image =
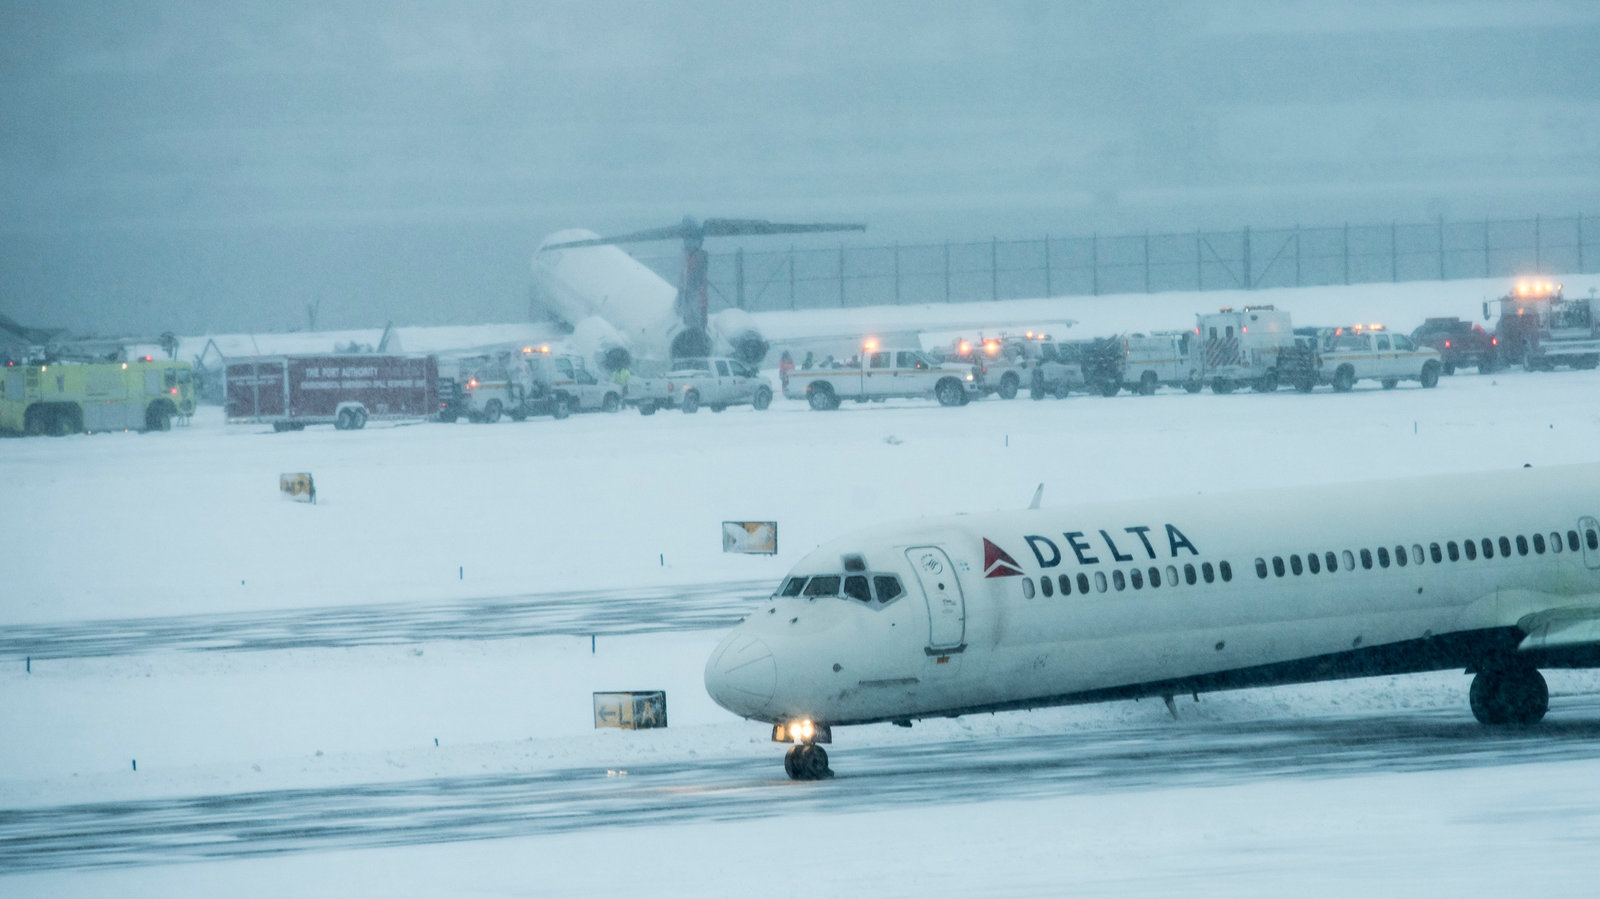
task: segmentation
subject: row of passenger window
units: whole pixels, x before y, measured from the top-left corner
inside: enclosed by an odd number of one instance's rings
[[[1063,573],[1053,578],[1048,575],[1040,576],[1036,589],[1033,577],[1022,579],[1022,592],[1025,599],[1032,599],[1038,593],[1051,598],[1058,590],[1061,596],[1069,596],[1075,591],[1080,594],[1101,593],[1131,589],[1159,588],[1164,585],[1177,586],[1181,583],[1194,585],[1201,581],[1213,584],[1219,577],[1224,583],[1232,580],[1232,568],[1228,562],[1223,561],[1214,566],[1209,562],[1203,562],[1198,567],[1191,563],[1183,565],[1180,582],[1180,569],[1174,565],[1167,565],[1165,569],[1155,566],[1145,569],[1113,570],[1107,575],[1105,571],[1078,572],[1075,576]]]
[[[1564,541],[1561,532],[1537,533],[1529,537],[1525,536],[1472,539],[1429,544],[1425,552],[1423,545],[1385,547],[1324,553],[1293,554],[1287,557],[1275,556],[1271,558],[1270,571],[1275,576],[1327,573],[1355,570],[1358,559],[1361,569],[1384,568],[1424,564],[1429,560],[1437,564],[1447,559],[1452,562],[1461,560],[1494,559],[1498,550],[1500,557],[1525,556],[1530,554],[1561,553],[1564,548],[1577,553],[1585,544],[1591,550],[1600,549],[1600,532],[1587,527],[1581,539],[1578,530],[1567,530]],[[1267,559],[1257,558],[1254,562],[1258,577],[1264,579],[1270,574]]]

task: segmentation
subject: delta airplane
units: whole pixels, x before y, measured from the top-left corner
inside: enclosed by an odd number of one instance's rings
[[[800,781],[831,776],[825,749],[835,727],[1093,702],[1177,694],[1456,668],[1475,675],[1468,692],[1472,713],[1486,725],[1527,725],[1543,719],[1550,697],[1540,669],[1600,666],[1600,464],[1498,472],[1059,508],[1027,510],[920,520],[868,529],[823,545],[800,561],[769,600],[726,635],[708,659],[704,678],[712,700],[740,716],[773,724],[773,741],[795,744],[784,758],[787,774]]]

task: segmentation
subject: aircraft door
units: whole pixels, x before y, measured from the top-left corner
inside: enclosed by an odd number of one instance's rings
[[[1583,546],[1584,558],[1586,566],[1591,569],[1600,569],[1600,521],[1593,517],[1585,516],[1579,520],[1580,540]]]
[[[923,591],[930,618],[930,637],[927,649],[930,654],[958,652],[965,648],[964,641],[965,612],[963,595],[955,569],[946,553],[937,546],[921,546],[908,549],[906,555],[914,570]]]

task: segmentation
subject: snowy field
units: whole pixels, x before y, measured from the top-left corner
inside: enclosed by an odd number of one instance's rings
[[[991,400],[952,410],[909,400],[816,413],[780,397],[769,411],[596,415],[515,424],[370,426],[362,432],[224,426],[215,408],[174,432],[0,440],[0,504],[13,524],[0,563],[0,895],[17,896],[749,895],[777,891],[830,895],[1297,894],[1522,892],[1588,896],[1600,826],[1600,675],[1554,671],[1548,721],[1521,733],[1485,734],[1472,720],[1458,672],[1204,695],[1172,717],[1155,701],[839,730],[832,751],[835,781],[790,783],[763,726],[736,720],[705,697],[701,669],[721,629],[813,546],[858,526],[915,516],[1024,507],[1042,481],[1046,505],[1457,472],[1465,490],[1498,469],[1596,460],[1600,371],[1446,377],[1436,390],[1361,384],[1355,392]],[[1441,306],[1445,284],[1256,293],[1314,323],[1383,319],[1406,331],[1426,314],[1473,314],[1488,285],[1454,281],[1454,306]],[[671,728],[636,734],[592,728],[592,691],[666,689]],[[722,554],[722,519],[777,519],[781,551],[775,559]],[[1109,323],[1141,300],[1105,298],[1017,313]],[[316,506],[281,500],[277,475],[303,470],[317,478]],[[1160,297],[1148,327],[1185,327],[1176,297]],[[1229,303],[1212,293],[1187,312]]]

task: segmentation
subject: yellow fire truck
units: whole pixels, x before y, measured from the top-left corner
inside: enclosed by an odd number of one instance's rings
[[[92,363],[54,362],[46,364],[8,364],[0,369],[0,433],[34,435],[123,430],[163,431],[170,429],[173,417],[191,415],[195,407],[194,387],[190,363],[146,358],[137,361]]]

